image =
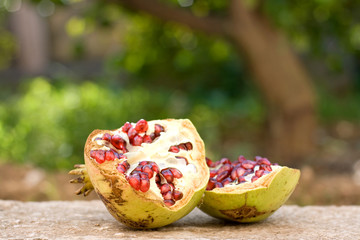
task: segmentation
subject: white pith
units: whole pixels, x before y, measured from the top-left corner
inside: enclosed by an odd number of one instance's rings
[[[129,176],[132,171],[138,166],[139,162],[147,161],[155,162],[158,166],[160,171],[165,168],[173,167],[177,169],[182,173],[183,177],[178,179],[174,178],[175,189],[181,191],[184,195],[191,190],[192,186],[196,185],[194,179],[197,179],[197,168],[192,159],[191,150],[187,151],[182,149],[177,153],[170,152],[168,151],[171,146],[178,145],[182,143],[191,142],[194,148],[194,139],[186,138],[179,127],[171,127],[171,123],[166,123],[157,120],[148,122],[148,129],[146,133],[138,134],[142,136],[145,134],[149,135],[154,132],[156,123],[164,127],[165,132],[161,132],[159,137],[155,138],[152,143],[142,143],[141,146],[134,146],[130,144],[127,133],[124,133],[121,128],[115,130],[110,132],[111,135],[120,135],[126,142],[126,147],[129,152],[123,154],[127,157],[126,161],[130,164],[130,167],[125,174]],[[150,189],[145,193],[145,197],[149,199],[163,201],[163,198],[155,182],[156,173],[150,180]],[[94,150],[100,149],[107,150],[113,149],[120,153],[123,151],[118,150],[108,142],[104,140],[94,140],[97,138],[101,138],[104,134],[99,134],[93,137],[92,141],[95,141],[100,147]],[[117,165],[126,159],[116,159],[113,161],[105,161],[103,166],[111,164],[109,167],[116,168]],[[185,157],[188,161],[188,165],[184,159],[177,159],[176,156]],[[160,182],[165,184],[166,180],[162,178]],[[131,123],[134,128],[137,123]]]

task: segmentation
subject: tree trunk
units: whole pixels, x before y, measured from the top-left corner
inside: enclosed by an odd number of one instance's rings
[[[271,27],[264,17],[250,10],[243,6],[243,2],[238,0],[233,0],[230,8],[231,16],[227,29],[229,35],[238,49],[247,59],[256,84],[260,90],[267,106],[268,114],[267,144],[266,148],[267,152],[274,160],[291,165],[298,165],[294,161],[303,157],[314,149],[314,133],[316,124],[315,107],[315,95],[309,78],[299,62],[296,56],[292,51],[283,35]]]

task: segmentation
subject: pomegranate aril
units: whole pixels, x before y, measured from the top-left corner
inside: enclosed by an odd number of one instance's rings
[[[220,161],[221,164],[231,164],[231,161],[227,158],[222,158]]]
[[[146,161],[142,161],[138,163],[140,164],[138,165],[144,166],[148,164],[150,162]]]
[[[175,178],[181,178],[183,175],[178,169],[174,168],[169,168],[169,169]]]
[[[253,169],[256,164],[256,162],[250,160],[246,160],[242,162],[241,166],[246,169]]]
[[[141,172],[143,170],[143,166],[139,165],[132,171],[137,171]]]
[[[133,146],[139,146],[143,143],[143,139],[140,135],[136,135],[131,142]]]
[[[171,199],[169,200],[164,200],[165,205],[170,206],[174,205],[175,203],[175,201]]]
[[[271,172],[272,170],[271,166],[265,165],[260,165],[259,169],[262,170],[266,171]]]
[[[216,176],[217,174],[217,170],[210,170],[210,176],[211,178]]]
[[[231,173],[230,175],[232,180],[234,180],[238,178],[237,169],[238,168],[234,168]],[[211,174],[210,175],[211,177]]]
[[[154,140],[156,137],[155,133],[151,133],[150,136],[151,140]]]
[[[151,162],[150,165],[153,171],[157,173],[159,173],[159,168],[157,164],[153,162]]]
[[[178,148],[183,150],[187,150],[186,145],[184,144],[180,144],[179,143]]]
[[[237,168],[236,169],[237,174],[238,178],[239,176],[243,176],[247,171],[247,170],[241,167]]]
[[[105,160],[105,151],[103,150],[93,150],[91,151],[90,152],[90,157],[95,159],[97,163],[98,162],[100,164],[102,164]]]
[[[191,142],[188,142],[184,145],[186,145],[187,150],[192,150],[193,148],[193,146]]]
[[[162,195],[165,200],[169,200],[173,198],[172,195],[171,191],[169,191],[163,194]]]
[[[226,164],[224,165],[218,169],[218,174],[220,174],[220,173],[225,171],[230,173],[233,167],[231,164]]]
[[[136,190],[140,190],[141,182],[141,180],[139,174],[133,174],[128,177],[128,181],[131,186],[132,187]]]
[[[242,163],[242,162],[246,160],[246,158],[242,155],[241,154],[238,158],[238,162]]]
[[[141,177],[140,187],[140,191],[145,192],[147,192],[149,190],[150,186],[150,182],[148,177]]]
[[[149,178],[151,179],[153,176],[154,171],[152,169],[151,165],[146,165],[144,166],[143,166],[142,170],[143,172],[148,174]]]
[[[152,138],[148,135],[144,135],[143,138],[143,143],[152,143]]]
[[[111,135],[109,133],[105,133],[102,137],[102,140],[105,140],[110,142],[111,140]]]
[[[227,178],[222,181],[222,183],[224,186],[228,184],[233,182],[233,178],[232,180],[230,177]]]
[[[168,183],[169,183],[173,182],[174,178],[173,174],[172,173],[169,169],[165,169],[161,170],[161,173]]]
[[[173,199],[176,201],[180,200],[181,198],[182,200],[183,194],[181,191],[176,190],[174,190],[172,194]]]
[[[206,162],[209,168],[210,166],[211,168],[214,167],[215,167],[215,166],[214,162],[210,159],[206,157]]]
[[[123,139],[118,135],[114,135],[111,137],[111,141],[110,141],[112,145],[116,148],[121,150],[125,148],[126,148],[126,141]]]
[[[164,127],[158,124],[155,124],[155,128],[154,132],[155,136],[159,136],[160,134],[160,132],[164,132]]]
[[[166,184],[161,185],[160,190],[161,194],[164,194],[170,191],[171,191],[171,186],[169,184],[165,183]]]
[[[124,174],[127,170],[124,165],[120,164],[117,166],[117,169],[119,172]]]
[[[106,151],[105,154],[105,160],[109,161],[113,161],[115,158],[115,154],[111,151]]]
[[[130,140],[132,139],[138,134],[136,130],[132,127],[128,130],[128,136]]]
[[[147,131],[148,129],[148,124],[146,120],[142,119],[138,121],[135,126],[135,130],[139,133],[142,133]]]
[[[262,165],[266,165],[270,166],[271,164],[271,162],[266,158],[262,158],[260,157],[256,159],[257,164]]]
[[[160,175],[158,173],[155,177],[155,181],[156,183],[160,183],[161,181]]]
[[[127,133],[132,126],[131,123],[127,122],[122,126],[122,131],[126,133]]]
[[[239,176],[238,179],[238,183],[241,183],[246,182],[245,178],[243,176]]]
[[[256,175],[259,179],[264,173],[264,170],[258,170],[256,171],[255,172],[255,177]]]
[[[171,146],[169,149],[169,152],[178,153],[180,151],[179,147],[175,146]]]
[[[216,178],[217,181],[220,182],[224,180],[224,179],[228,177],[229,173],[228,171],[224,171],[219,173],[218,174]]]
[[[251,179],[251,183],[252,182],[256,181],[259,177],[255,176],[254,175]]]
[[[214,178],[210,178],[207,186],[206,190],[211,190],[215,188],[216,180]]]

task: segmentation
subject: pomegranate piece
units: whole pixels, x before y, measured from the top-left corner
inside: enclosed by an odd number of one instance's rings
[[[112,145],[116,148],[120,150],[122,150],[126,148],[126,142],[125,140],[121,138],[122,137],[118,135],[114,135],[112,136],[110,141]]]
[[[168,169],[165,169],[161,170],[161,173],[168,183],[172,183],[174,179],[174,177],[171,171],[167,168]]]
[[[136,135],[132,140],[131,143],[133,146],[139,146],[143,143],[143,139],[140,135]]]
[[[138,173],[134,173],[136,174],[133,174],[128,177],[128,181],[131,186],[132,187],[136,190],[140,190],[141,182],[140,175]]]
[[[174,205],[175,203],[175,201],[171,199],[169,200],[164,200],[165,205],[170,206]]]
[[[182,174],[178,169],[174,168],[169,168],[169,169],[175,178],[180,178],[184,176]]]
[[[180,150],[181,149],[177,146],[172,146],[169,148],[169,152],[178,153]]]
[[[103,150],[92,150],[90,153],[91,158],[94,158],[96,161],[97,162],[100,164],[104,163],[105,161],[105,151]]]
[[[102,140],[105,140],[110,142],[111,140],[111,135],[109,133],[105,133],[102,137]]]
[[[173,199],[176,201],[180,200],[181,198],[182,200],[183,194],[181,191],[176,190],[174,190],[172,194]]]
[[[123,132],[127,133],[132,126],[131,123],[127,122],[123,125],[122,130]]]
[[[148,129],[148,124],[146,120],[142,119],[138,121],[135,126],[135,130],[139,133],[142,133],[147,131]]]

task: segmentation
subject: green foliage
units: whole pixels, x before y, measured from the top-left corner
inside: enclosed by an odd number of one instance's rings
[[[225,119],[230,119],[226,122],[231,128],[235,122],[251,120],[253,123],[259,115],[258,109],[260,105],[258,101],[251,97],[231,104],[225,97],[222,102],[211,103],[216,97],[210,97],[209,102],[195,104],[185,95],[179,91],[171,92],[167,91],[151,90],[140,87],[129,89],[105,86],[90,82],[85,82],[78,84],[62,82],[58,83],[51,83],[46,79],[39,77],[27,82],[22,94],[16,95],[0,104],[0,155],[0,159],[22,163],[29,163],[51,169],[70,169],[74,164],[83,162],[83,147],[89,133],[95,129],[114,129],[120,127],[127,121],[135,122],[141,118],[148,119],[171,118],[183,118],[187,117],[192,120],[211,149],[218,149],[222,144],[221,126]],[[243,115],[236,113],[240,108]],[[248,104],[249,100],[254,105]]]

